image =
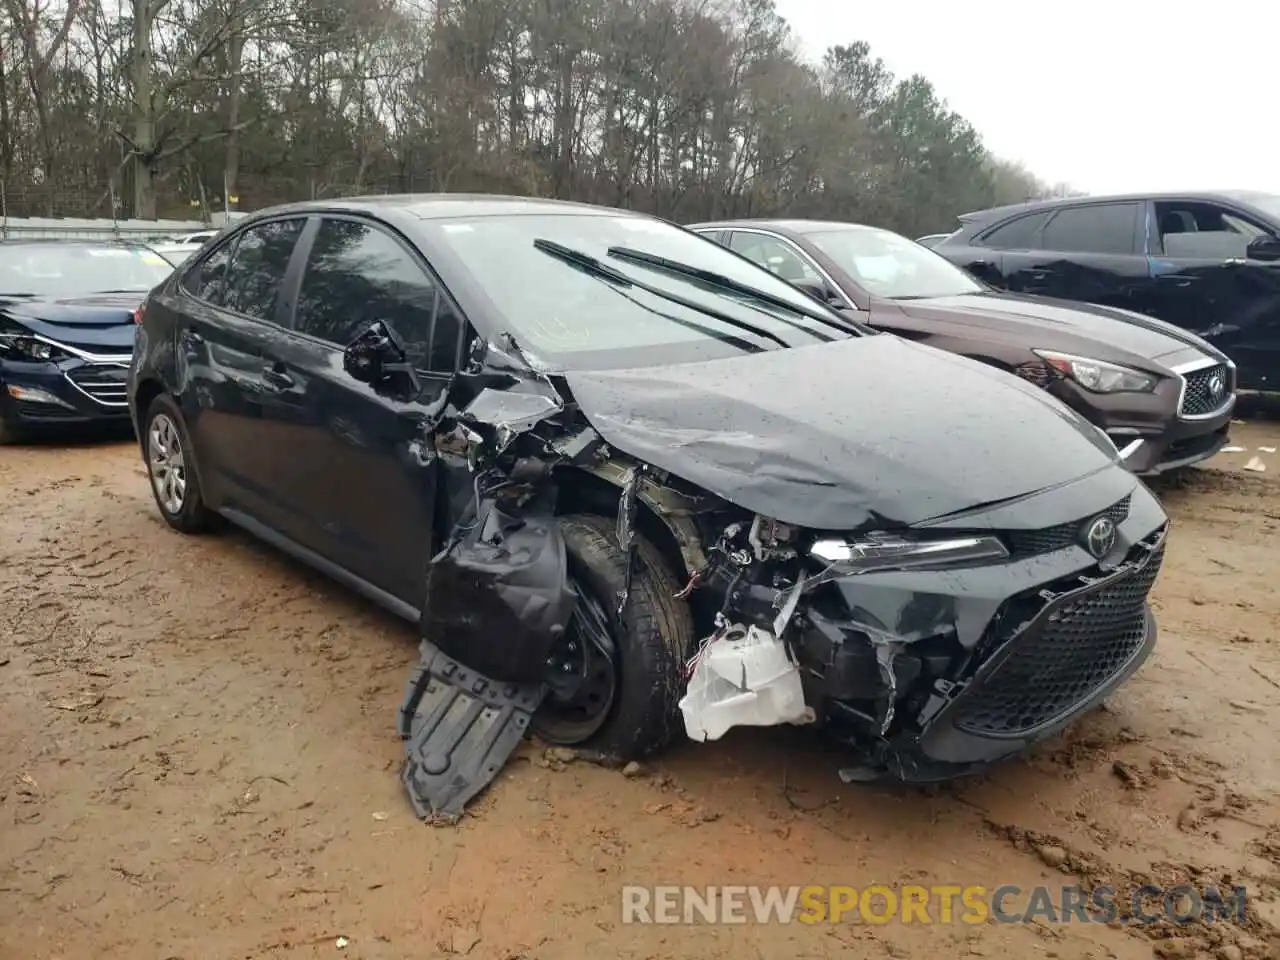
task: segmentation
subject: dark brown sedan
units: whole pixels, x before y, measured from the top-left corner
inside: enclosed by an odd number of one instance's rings
[[[884,229],[827,221],[745,220],[690,225],[695,231],[764,266],[824,302],[850,312],[877,329],[988,363],[1041,385],[1107,433],[1131,471],[1150,475],[1208,459],[1226,444],[1235,401],[1236,368],[1228,358],[1199,337],[1166,323],[1121,309],[996,291],[920,244]]]

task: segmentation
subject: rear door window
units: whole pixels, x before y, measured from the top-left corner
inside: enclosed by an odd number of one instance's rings
[[[193,292],[212,303],[259,320],[274,321],[276,304],[295,244],[301,234],[305,221],[303,217],[266,222],[250,227],[233,240],[234,247],[227,245],[216,250],[192,271],[197,287]],[[224,249],[231,249],[231,257],[220,270],[216,265]]]
[[[1041,248],[1049,251],[1103,254],[1136,254],[1135,233],[1139,203],[1112,203],[1070,207],[1057,211],[1044,229]]]
[[[729,247],[788,282],[804,281],[821,282],[820,275],[807,258],[786,242],[776,237],[742,231],[735,231],[729,234]]]
[[[449,373],[455,370],[463,333],[462,319],[434,279],[398,239],[378,227],[354,220],[324,219],[311,249],[298,297],[296,329],[339,346],[346,346],[375,321],[385,321],[404,342],[411,361],[419,371]]]

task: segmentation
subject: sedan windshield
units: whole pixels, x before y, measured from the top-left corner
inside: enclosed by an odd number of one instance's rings
[[[966,273],[932,250],[892,232],[871,227],[852,226],[844,228],[807,233],[805,237],[831,259],[871,295],[887,299],[919,299],[953,296],[979,292],[986,289]]]
[[[142,247],[56,243],[20,243],[0,246],[0,294],[26,295],[65,298],[111,292],[146,293],[161,283],[172,272],[173,266],[157,253]]]
[[[1242,197],[1247,202],[1252,204],[1271,217],[1280,220],[1280,196],[1271,194],[1247,194]]]
[[[553,367],[566,370],[679,363],[818,344],[859,334],[857,327],[780,279],[713,242],[669,224],[645,217],[592,212],[480,217],[425,223],[462,263],[503,318],[522,350]]]

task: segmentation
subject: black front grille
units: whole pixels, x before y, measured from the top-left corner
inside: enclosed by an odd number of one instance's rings
[[[1195,371],[1184,375],[1185,387],[1180,413],[1185,416],[1201,416],[1214,413],[1222,409],[1230,398],[1232,391],[1230,372],[1225,363]]]
[[[1080,542],[1082,528],[1093,516],[1074,521],[1036,530],[1008,532],[1006,536],[1011,553],[1016,558],[1023,558],[1059,550]],[[1132,495],[1128,495],[1101,513],[1118,525],[1128,518]]]
[[[78,367],[65,374],[71,382],[91,398],[104,406],[117,407],[127,406],[126,383],[128,371],[126,367],[114,364],[94,364]]]
[[[1146,565],[1117,580],[1071,600],[1036,621],[1014,639],[1008,655],[977,687],[958,703],[954,724],[963,731],[986,736],[1017,736],[1069,714],[1131,662],[1143,644],[1145,633],[1144,602],[1159,572],[1165,548],[1159,546]]]
[[[78,418],[82,415],[78,411],[50,403],[37,402],[28,400],[18,400],[15,404],[17,414],[21,417],[43,420],[69,420]]]

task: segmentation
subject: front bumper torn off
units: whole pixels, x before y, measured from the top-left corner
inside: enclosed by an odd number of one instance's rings
[[[829,711],[835,726],[847,726],[866,761],[841,773],[848,780],[871,780],[886,777],[911,783],[950,779],[1012,756],[1064,729],[1122,685],[1148,659],[1158,635],[1147,597],[1163,563],[1165,527],[1133,546],[1116,568],[1064,577],[1003,600],[963,665],[957,669],[935,641],[899,645],[889,650],[890,673],[898,685],[885,684],[890,697],[898,700],[899,723],[884,724],[884,712],[869,719],[854,700],[832,698]],[[876,664],[884,665],[886,645],[876,646]],[[868,737],[868,728],[878,720],[877,736]]]
[[[902,570],[810,578],[797,605],[794,590],[771,589],[767,581],[737,592],[730,614],[752,630],[785,644],[816,719],[853,749],[854,762],[840,774],[847,780],[933,781],[953,778],[1013,755],[1063,729],[1122,684],[1148,658],[1158,634],[1146,599],[1162,565],[1166,525],[1153,498],[1135,493],[1108,511],[1129,537],[1112,552],[1105,563],[1082,564],[1078,523],[1031,532],[1016,542],[1026,551],[1002,563],[943,569]],[[743,717],[732,725],[806,722],[796,712],[769,711],[783,682],[780,671],[769,672],[770,683],[753,690],[744,657],[740,690],[725,689],[726,706],[698,701],[699,712],[686,710],[686,725],[696,740],[719,737],[726,727],[715,716],[717,710]],[[768,616],[785,602],[792,610],[776,630]],[[751,694],[765,704],[747,709]],[[732,676],[735,669],[720,664],[719,673]]]

